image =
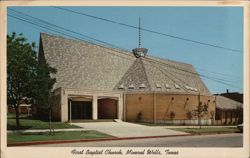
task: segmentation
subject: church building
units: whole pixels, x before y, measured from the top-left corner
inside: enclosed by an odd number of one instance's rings
[[[57,81],[54,86],[54,94],[57,99],[57,104],[53,108],[53,119],[63,122],[72,122],[76,120],[104,120],[117,119],[130,122],[136,121],[157,123],[190,124],[198,124],[197,116],[189,115],[197,109],[199,103],[208,107],[208,112],[202,118],[202,124],[210,125],[215,113],[215,98],[209,91],[192,65],[190,64],[154,57],[149,55],[146,48],[138,47],[129,52],[84,41],[69,39],[63,37],[41,33],[40,35],[39,60],[46,60],[50,66],[56,68],[57,72],[54,76]]]

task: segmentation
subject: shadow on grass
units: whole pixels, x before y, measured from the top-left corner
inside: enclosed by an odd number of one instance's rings
[[[13,130],[27,130],[32,128],[32,126],[20,126],[18,129],[16,125],[13,125],[7,124],[7,129],[10,130],[10,129]]]
[[[21,115],[20,114],[19,119],[24,119],[31,120],[29,119],[36,120],[41,120],[41,119],[34,117],[25,115]],[[11,116],[6,117],[9,119],[14,119],[15,121],[16,117],[16,116],[11,115]],[[45,118],[44,120],[46,121]]]

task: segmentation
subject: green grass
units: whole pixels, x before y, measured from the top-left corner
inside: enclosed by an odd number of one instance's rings
[[[29,117],[26,116],[28,115],[20,115],[20,123],[21,125],[20,130],[40,129],[48,129],[49,127],[49,122],[44,121],[36,119]],[[75,128],[81,128],[81,127],[73,125],[71,125],[66,123],[56,122],[52,122],[52,128],[54,129],[58,129]],[[12,114],[8,114],[7,125],[7,130],[17,130],[16,124],[16,120],[14,115]]]
[[[8,135],[7,139],[8,143],[23,142],[39,141],[54,140],[74,140],[85,139],[104,138],[109,138],[113,137],[113,136],[102,133],[95,131],[68,131],[66,132],[55,132],[51,135],[50,136],[48,132],[34,133],[8,133]]]
[[[171,128],[171,130],[173,130],[185,132],[193,134],[212,134],[227,133],[235,133],[240,131],[235,127],[209,127],[201,128],[201,130],[198,126],[197,128]]]

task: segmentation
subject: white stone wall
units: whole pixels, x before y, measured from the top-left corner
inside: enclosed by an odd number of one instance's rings
[[[102,98],[103,97],[112,98],[116,98],[118,101],[118,106],[117,110],[118,115],[118,119],[123,120],[123,93],[119,92],[98,91],[86,90],[65,89],[63,89],[62,87],[61,92],[61,122],[67,122],[69,121],[68,114],[68,99],[73,97],[76,96],[84,96],[91,97],[92,103],[92,119],[94,120],[98,119],[98,105],[97,107],[98,101],[98,97]]]

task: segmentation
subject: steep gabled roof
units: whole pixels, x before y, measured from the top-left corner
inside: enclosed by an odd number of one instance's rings
[[[55,88],[63,87],[66,88],[86,89],[103,90],[113,90],[113,88],[128,69],[135,59],[134,59],[133,55],[127,55],[124,53],[119,53],[114,49],[108,49],[97,45],[91,44],[87,42],[68,39],[62,37],[50,35],[42,33],[41,35],[41,39],[45,58],[51,66],[56,68],[57,72],[56,76],[57,82],[54,87]]]
[[[40,52],[52,67],[57,68],[57,75],[56,73],[57,82],[55,88],[63,87],[68,88],[82,89],[105,90],[137,91],[153,91],[191,93],[199,93],[207,95],[210,95],[210,92],[202,81],[192,65],[183,63],[149,56],[137,58],[131,53],[113,48],[110,48],[83,41],[74,40],[52,35],[41,33]]]

